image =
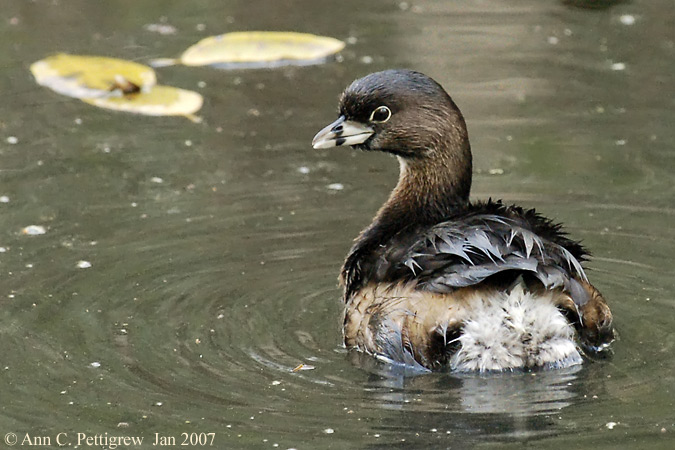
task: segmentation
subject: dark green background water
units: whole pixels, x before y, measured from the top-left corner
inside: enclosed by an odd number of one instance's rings
[[[34,1],[0,0],[0,197],[0,256],[0,433],[54,437],[58,432],[145,436],[147,449],[156,432],[173,437],[183,432],[215,432],[215,448],[479,448],[674,448],[675,247],[674,8],[672,0],[596,1],[514,0],[414,1],[407,5],[394,1]],[[475,153],[475,198],[497,197],[531,206],[560,221],[597,256],[588,266],[591,279],[610,301],[620,335],[613,358],[571,370],[484,376],[436,374],[404,378],[368,361],[353,361],[340,347],[338,269],[353,237],[366,225],[397,179],[397,162],[383,155],[356,153],[348,149],[313,151],[309,143],[315,132],[335,118],[337,95],[353,78],[390,67],[409,67],[428,73],[446,87],[465,114]],[[318,66],[226,72],[208,68],[171,67],[157,70],[160,83],[201,91],[205,98],[201,125],[184,119],[134,116],[100,110],[35,85],[29,64],[55,52],[112,56],[144,62],[156,57],[172,57],[205,36],[240,30],[295,30],[351,40],[341,61]],[[146,30],[145,25],[164,21],[178,30],[167,36]],[[47,227],[44,236],[25,236],[20,230],[31,224]],[[315,369],[291,373],[300,362]],[[621,22],[624,14],[636,19],[631,26]],[[79,260],[90,261],[91,268],[77,268]]]

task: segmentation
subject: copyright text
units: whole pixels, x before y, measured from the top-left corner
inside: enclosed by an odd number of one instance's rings
[[[209,447],[214,445],[215,433],[208,433],[184,432],[177,435],[164,435],[160,433],[155,433],[148,439],[144,436],[114,435],[107,433],[99,434],[75,433],[62,432],[52,435],[36,435],[29,433],[11,433],[4,434],[4,443],[8,446],[41,447],[50,446],[65,447],[69,446],[88,447],[104,447],[113,450],[120,446],[140,446],[145,445],[157,447],[183,446],[190,447]]]

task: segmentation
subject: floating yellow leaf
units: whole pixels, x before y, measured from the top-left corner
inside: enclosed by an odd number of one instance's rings
[[[206,38],[186,50],[182,55],[179,62],[188,66],[215,65],[219,67],[230,68],[275,67],[286,65],[309,65],[323,62],[330,56],[342,50],[345,45],[342,41],[332,38],[292,32],[235,32]]]
[[[153,69],[144,65],[119,59],[103,57],[72,55],[61,53],[38,61],[31,65],[30,69],[38,84],[49,88],[63,95],[78,98],[87,98],[107,95],[111,91],[117,90],[126,93],[133,92],[151,87],[156,83],[156,77]]]
[[[84,98],[83,101],[89,104],[103,108],[132,113],[155,116],[184,116],[196,120],[191,115],[200,109],[203,103],[203,98],[199,93],[167,86],[155,85],[147,91],[128,95],[110,95],[102,97]]]

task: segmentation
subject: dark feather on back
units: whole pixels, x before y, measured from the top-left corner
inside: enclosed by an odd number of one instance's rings
[[[343,267],[342,278],[346,286],[345,301],[361,287],[369,282],[416,282],[420,289],[436,292],[448,292],[461,287],[478,284],[494,276],[508,272],[516,275],[526,273],[532,275],[548,288],[563,287],[580,306],[588,300],[576,280],[586,280],[580,263],[588,254],[581,244],[568,238],[559,225],[545,218],[532,209],[527,210],[517,206],[508,206],[499,201],[488,200],[463,206],[438,223],[427,225],[415,221],[382,227],[376,224],[359,238],[347,258]]]

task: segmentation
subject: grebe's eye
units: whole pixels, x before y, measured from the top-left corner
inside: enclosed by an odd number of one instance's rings
[[[391,110],[386,106],[380,106],[373,111],[370,117],[370,122],[379,123],[383,123],[387,122],[390,118],[392,114]]]

